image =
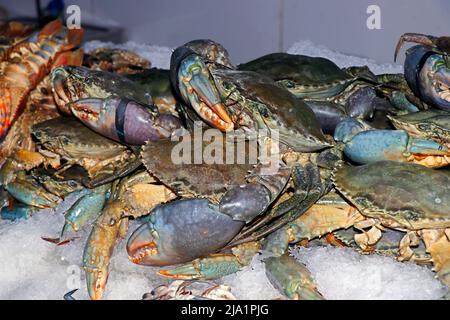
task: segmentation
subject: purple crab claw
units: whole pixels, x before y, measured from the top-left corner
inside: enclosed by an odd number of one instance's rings
[[[450,70],[445,57],[430,50],[426,47],[420,46],[415,46],[407,50],[405,64],[405,78],[415,95],[427,103],[435,106],[446,111],[450,111]]]
[[[220,212],[217,206],[212,204],[207,199],[185,199],[158,206],[150,215],[147,222],[140,226],[130,237],[127,244],[127,250],[130,260],[137,264],[153,266],[164,266],[188,262],[215,252],[224,247],[244,226],[245,222],[236,220],[229,216]]]
[[[170,114],[160,113],[136,102],[129,99],[114,97],[104,99],[96,98],[91,98],[81,99],[70,104],[70,109],[74,116],[81,120],[88,127],[100,134],[116,141],[132,145],[142,145],[146,142],[164,139],[168,139],[181,128],[181,123],[180,119]]]

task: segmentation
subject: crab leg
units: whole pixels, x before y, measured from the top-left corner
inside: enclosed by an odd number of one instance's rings
[[[112,191],[112,195],[108,203],[96,221],[86,244],[83,255],[83,265],[86,272],[86,280],[90,297],[95,300],[101,299],[107,282],[109,265],[110,261],[117,239],[125,237],[127,230],[128,215],[132,215],[136,217],[153,209],[158,203],[171,200],[174,196],[173,193],[166,193],[165,187],[158,185],[150,185],[154,180],[145,170],[132,176],[123,179],[117,186],[113,186]],[[100,194],[93,196],[98,206],[104,200],[108,187],[103,186],[96,189]],[[92,199],[86,199],[89,203]]]
[[[183,280],[213,280],[237,272],[243,267],[248,265],[251,261],[254,255],[259,251],[260,247],[259,242],[249,242],[236,247],[232,248],[232,253],[224,253],[212,254],[204,258],[200,258],[188,263],[180,265],[170,270],[159,270],[158,274],[165,277]]]
[[[70,109],[74,115],[90,128],[100,134],[117,141],[133,145],[143,145],[145,142],[163,139],[169,139],[177,130],[181,128],[181,123],[180,119],[170,114],[160,113],[129,99],[111,97],[106,99],[93,98],[81,99],[70,104]]]
[[[450,234],[450,228],[443,230],[429,230],[425,229],[420,231],[419,232],[423,239],[427,248],[427,252],[431,255],[434,267],[434,271],[436,271],[438,277],[441,281],[444,284],[450,289],[450,242],[449,238]]]
[[[120,202],[112,202],[106,207],[98,218],[88,238],[83,255],[83,267],[86,272],[86,278],[89,296],[94,300],[98,300],[102,297],[108,277],[108,272],[110,260],[114,249],[119,232],[120,226],[120,219],[122,212]]]
[[[324,300],[324,298],[317,289],[316,285],[309,271],[305,266],[298,262],[291,256],[285,254],[280,257],[271,257],[265,260],[266,274],[269,280],[277,289],[285,294],[288,298],[296,300]]]
[[[399,52],[405,42],[411,42],[424,45],[426,46],[433,47],[436,45],[436,41],[438,38],[433,36],[416,33],[404,33],[400,38],[398,42],[395,50],[394,61],[396,61]]]
[[[249,241],[256,241],[274,232],[289,223],[295,220],[300,216],[322,197],[326,193],[329,191],[330,183],[326,183],[322,184],[318,168],[310,164],[306,164],[304,168],[300,166],[296,167],[297,173],[296,172],[297,178],[293,181],[297,183],[296,188],[298,189],[292,200],[288,199],[286,203],[279,204],[280,208],[276,208],[265,217],[263,218],[264,222],[271,220],[273,217],[280,216],[275,221],[259,229],[247,236],[251,232],[246,230],[244,236],[238,236],[234,241],[230,243],[230,246],[235,245]],[[262,221],[255,222],[259,226],[264,224],[260,222]],[[251,226],[248,230],[256,229]]]
[[[111,184],[107,184],[101,186],[94,189],[89,193],[79,198],[69,209],[65,214],[65,223],[61,232],[60,239],[64,239],[64,235],[68,232],[73,231],[78,232],[92,220],[99,216],[103,208],[111,188]]]
[[[292,222],[272,233],[266,238],[263,245],[263,249],[271,252],[277,255],[281,255],[286,251],[289,244],[298,242],[303,239],[311,240],[311,239],[322,236],[330,232],[340,229],[346,229],[352,226],[356,223],[366,219],[354,208],[341,199],[340,203],[328,204],[315,204],[301,216]]]

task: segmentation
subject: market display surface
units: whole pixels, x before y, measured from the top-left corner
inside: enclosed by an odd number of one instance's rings
[[[394,55],[403,54],[402,46],[409,41],[415,45],[406,51],[405,65],[387,64],[341,54],[307,41],[296,42],[286,53],[275,53],[235,66],[224,47],[212,40],[193,40],[175,49],[136,43],[115,44],[96,41],[81,44],[83,31],[79,29],[68,30],[58,22],[51,22],[36,36],[28,26],[10,23],[1,29],[3,40],[0,82],[1,185],[0,256],[0,299],[278,299],[447,299],[450,282],[450,112],[450,79],[445,38],[406,33],[400,39]],[[222,133],[232,133],[247,144],[246,156],[255,148],[267,147],[270,154],[277,143],[276,170],[267,172],[267,162],[236,164],[178,164],[171,158],[180,138],[196,140],[194,121]],[[206,148],[210,141],[198,141]]]

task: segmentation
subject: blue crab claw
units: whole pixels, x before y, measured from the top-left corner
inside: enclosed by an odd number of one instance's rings
[[[12,182],[5,186],[5,188],[9,193],[13,197],[23,203],[32,206],[40,208],[53,208],[58,204],[61,199],[59,197],[52,194],[48,192],[43,188],[39,186],[31,181],[23,180],[17,180]]]
[[[165,277],[182,280],[213,280],[239,271],[243,266],[237,258],[237,257],[231,254],[216,254],[207,258],[194,260],[192,263],[186,263],[169,270],[160,270],[158,274]]]
[[[447,63],[447,58],[430,50],[426,47],[420,46],[415,46],[407,50],[405,64],[405,77],[412,91],[417,96],[427,103],[435,106],[441,109],[450,111],[450,69]]]
[[[175,88],[182,97],[186,103],[192,107],[202,119],[212,126],[226,132],[228,132],[234,129],[234,125],[222,101],[213,79],[206,65],[200,56],[194,53],[191,49],[184,47],[180,47],[172,53],[171,64],[171,73],[172,83],[176,84]]]
[[[81,99],[75,102],[69,104],[71,112],[87,126],[91,129],[102,135],[119,142],[134,145],[142,145],[146,142],[164,139],[169,139],[177,130],[181,128],[181,120],[172,114],[160,113],[153,107],[153,111],[151,108],[125,98],[111,97],[105,99],[95,98],[91,98]]]
[[[338,126],[335,133],[335,140],[345,142],[344,152],[347,157],[352,161],[359,164],[365,164],[373,162],[385,160],[402,161],[412,161],[416,159],[429,156],[444,157],[450,156],[450,150],[444,145],[431,140],[422,139],[411,137],[406,131],[400,130],[375,130],[371,129],[364,131],[367,128],[362,128],[357,120],[352,119],[344,121],[347,123]],[[442,162],[432,163],[430,161],[429,166],[436,167]],[[441,163],[445,165],[445,161]]]
[[[210,203],[205,199],[185,199],[157,206],[149,216],[148,221],[139,227],[130,237],[127,244],[127,251],[131,261],[137,264],[153,266],[164,266],[188,262],[215,252],[224,247],[244,226],[245,222],[236,220],[227,215],[220,212],[217,206]]]
[[[60,234],[60,238],[56,239],[58,244],[64,242],[69,239],[65,239],[66,234],[73,232],[78,232],[90,222],[94,221],[101,213],[107,199],[109,195],[108,192],[111,188],[111,184],[105,184],[94,189],[79,198],[75,202],[67,211],[64,216],[65,218],[65,223]]]
[[[269,257],[265,262],[267,276],[272,285],[289,298],[297,300],[324,300],[324,297],[320,293],[309,271],[300,263],[296,261],[294,257],[293,257],[286,254],[280,257]]]

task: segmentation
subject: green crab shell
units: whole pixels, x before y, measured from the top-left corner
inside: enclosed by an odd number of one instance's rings
[[[223,149],[223,158],[215,163],[207,163],[206,161],[213,158],[207,158],[210,154],[207,149],[213,146],[210,141],[205,141],[199,136],[186,135],[179,141],[149,141],[143,148],[141,152],[142,161],[147,170],[160,181],[181,196],[191,197],[200,196],[218,200],[230,187],[246,184],[246,175],[253,169],[254,165],[247,162],[242,164],[233,163],[227,165],[226,156],[227,149]],[[246,143],[246,160],[249,151],[252,146]],[[222,142],[225,147],[225,139]],[[196,160],[196,156],[201,158]]]
[[[119,155],[127,150],[126,146],[104,137],[92,131],[75,118],[67,117],[60,117],[42,122],[33,126],[32,133],[47,149],[68,159],[94,158],[98,160],[106,159],[115,156]]]
[[[392,161],[382,161],[360,166],[351,166],[342,164],[334,171],[333,180],[339,192],[359,209],[361,213],[370,217],[380,219],[382,223],[409,230],[413,230],[450,227],[450,173],[443,171],[439,171],[427,168],[420,165],[409,163],[400,163]]]
[[[394,117],[392,116],[388,116],[389,118],[397,129],[405,130],[412,135],[418,137],[433,138],[438,139],[444,142],[450,142],[450,113],[443,110],[432,109]]]
[[[255,103],[247,103],[243,108],[256,109],[249,112],[261,115],[265,126],[269,129],[279,129],[280,141],[284,143],[298,151],[308,152],[323,149],[329,146],[321,130],[320,125],[314,113],[308,105],[285,89],[278,85],[271,79],[262,75],[252,72],[219,69],[212,71],[217,86],[222,95],[227,96],[229,88],[235,88],[243,99],[240,100]],[[229,110],[232,114],[235,111]]]
[[[312,57],[301,55],[294,55],[286,53],[272,53],[238,66],[239,70],[252,71],[263,74],[276,81],[283,80],[290,80],[298,84],[311,85],[321,85],[325,83],[329,83],[348,80],[353,78],[342,70],[334,63],[327,59],[319,57]]]

